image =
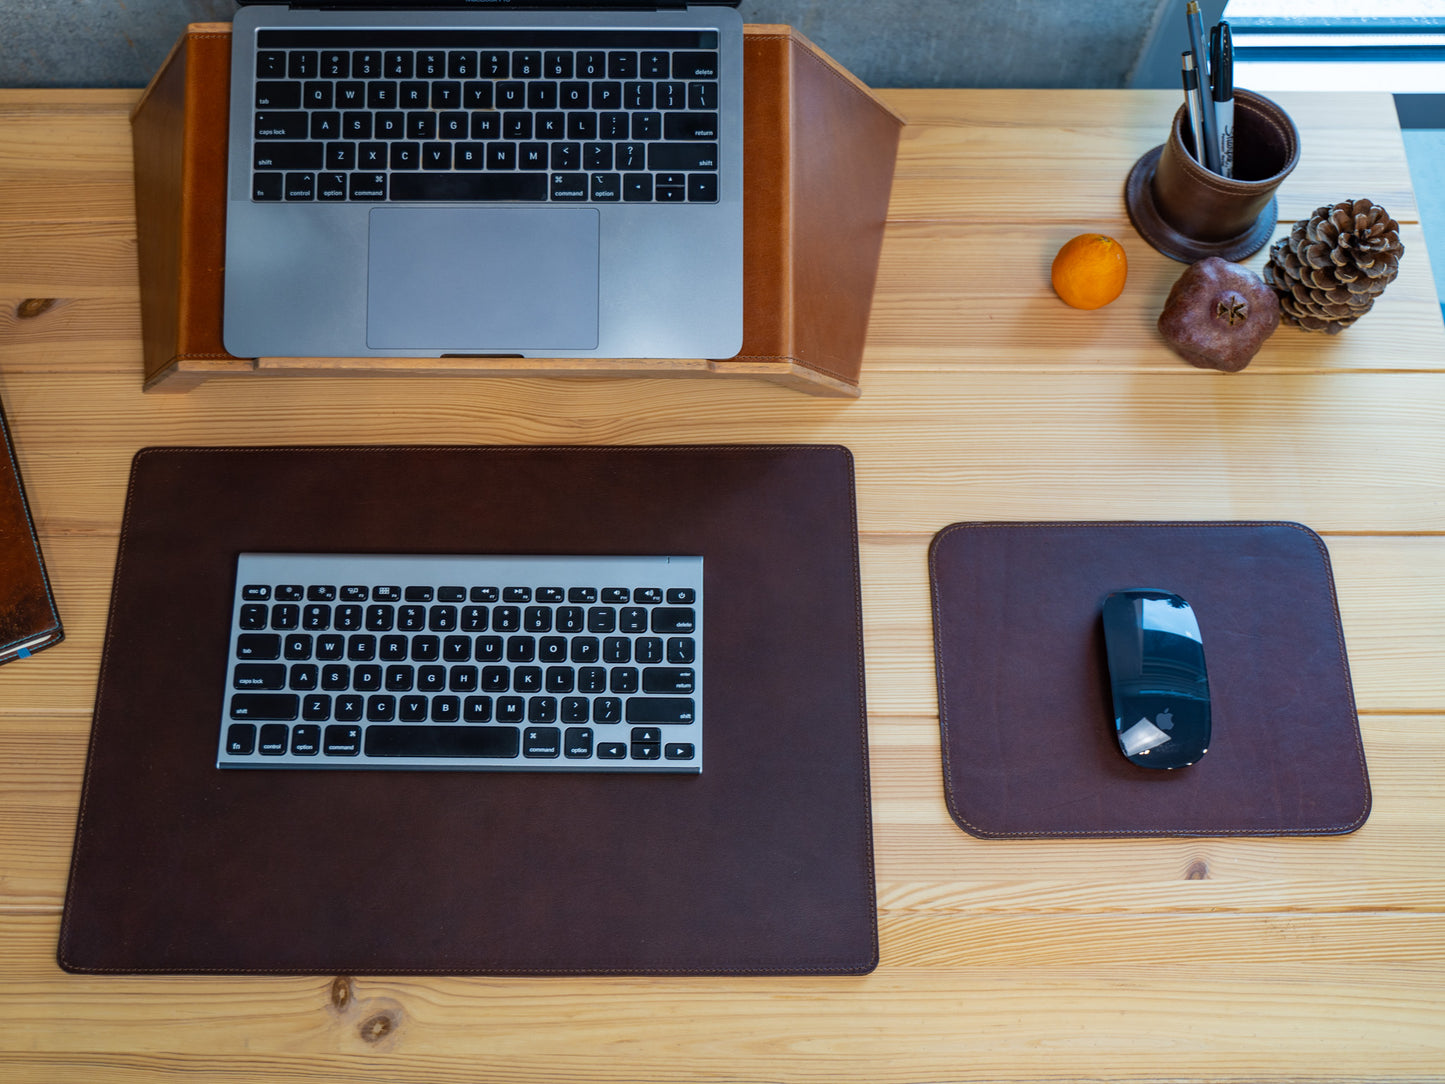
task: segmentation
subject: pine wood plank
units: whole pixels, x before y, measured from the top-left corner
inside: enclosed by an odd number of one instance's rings
[[[508,443],[840,442],[856,454],[860,529],[866,532],[928,532],[959,519],[1285,518],[1331,533],[1445,531],[1440,463],[1445,460],[1445,386],[1427,373],[1341,373],[1314,380],[1302,374],[1222,374],[1184,369],[1166,374],[1074,373],[1032,374],[1024,381],[1012,373],[866,373],[862,400],[823,400],[749,380],[719,383],[611,378],[473,380],[448,377],[366,379],[219,377],[186,396],[140,396],[133,380],[103,374],[87,380],[85,398],[65,394],[44,374],[10,374],[3,389],[39,520],[77,526],[113,525],[131,454],[149,444]]]
[[[134,220],[129,112],[140,96],[140,90],[0,90],[0,225],[44,221]]]
[[[1194,372],[1160,340],[1153,326],[1183,266],[1145,245],[1127,224],[1121,207],[1107,219],[1066,226],[1016,226],[1007,258],[982,258],[976,223],[905,222],[891,225],[885,238],[864,360],[864,380],[875,371],[899,369]],[[12,372],[102,371],[139,374],[140,329],[133,224],[76,222],[7,228],[9,256],[0,266],[0,341]],[[1281,327],[1251,364],[1246,373],[1360,370],[1434,370],[1445,366],[1445,330],[1421,230],[1413,224],[1402,227],[1406,252],[1400,276],[1356,327],[1334,336]],[[1048,280],[1053,255],[1069,235],[1095,229],[1119,238],[1130,260],[1130,279],[1120,300],[1090,313],[1069,308],[1055,298]],[[1245,262],[1258,273],[1267,257],[1267,248]]]
[[[1129,224],[1121,206],[1098,217],[1079,215],[1071,224],[1013,226],[1007,252],[990,253],[981,248],[977,224],[928,222],[894,223],[885,235],[864,360],[864,396],[872,373],[891,370],[1132,371],[1190,374],[1196,371],[1168,348],[1155,324],[1185,265],[1165,257],[1142,241]],[[1355,326],[1335,336],[1282,325],[1238,377],[1251,380],[1260,374],[1416,369],[1434,371],[1445,365],[1445,332],[1423,234],[1417,225],[1401,225],[1405,250],[1400,275]],[[1055,297],[1049,279],[1053,256],[1067,239],[1083,232],[1103,232],[1121,241],[1129,260],[1124,294],[1105,308],[1089,311],[1071,309]],[[1243,263],[1258,274],[1268,258],[1268,245]],[[1276,230],[1276,238],[1289,234],[1288,222]]]
[[[1361,325],[1334,339],[1281,330],[1246,372],[1230,377],[1191,370],[1153,340],[1155,311],[1181,267],[1144,247],[1126,226],[1120,194],[1128,162],[1162,138],[1177,96],[1120,92],[887,91],[886,100],[908,116],[859,402],[820,401],[753,381],[225,377],[181,397],[141,395],[128,114],[137,92],[0,91],[0,382],[69,636],[62,646],[0,671],[0,1077],[109,1082],[159,1078],[322,1081],[603,1080],[909,1081],[1244,1080],[1437,1080],[1445,1060],[1445,792],[1437,782],[1445,745],[1439,668],[1445,625],[1432,601],[1445,594],[1445,389],[1438,377],[1445,341],[1388,95],[1279,95],[1303,131],[1304,160],[1280,193],[1282,225],[1325,201],[1370,194],[1407,226],[1403,274]],[[871,977],[822,979],[566,980],[74,977],[59,972],[54,956],[129,457],[145,444],[337,443],[841,441],[857,456],[875,834],[883,964]],[[1332,556],[1374,793],[1371,819],[1352,836],[1309,839],[978,841],[951,823],[942,799],[926,561],[931,534],[958,519],[1295,518],[1323,531]],[[1118,303],[1091,315],[1064,310],[1047,290],[1047,261],[1066,236],[1107,225],[1130,248],[1131,285]]]
[[[1011,208],[1026,207],[1029,221],[1072,224],[1103,212],[1123,211],[1122,189],[1129,169],[1142,154],[1164,142],[1181,96],[1172,91],[947,91],[899,90],[882,92],[886,101],[910,121],[903,132],[890,212],[890,220],[968,217],[981,222],[1008,223]],[[1292,116],[1300,133],[1301,159],[1278,191],[1280,220],[1288,222],[1305,216],[1317,206],[1368,195],[1401,221],[1418,221],[1418,211],[1390,95],[1282,94],[1273,97]]]
[[[857,980],[353,980],[338,1000],[334,979],[75,979],[8,963],[0,1006],[10,1024],[1,1048],[13,1067],[97,1081],[134,1079],[145,1072],[210,1079],[263,1079],[282,1070],[294,1080],[703,1080],[772,1081],[1079,1080],[1081,1066],[1110,1064],[1109,1079],[1233,1079],[1386,1080],[1433,1074],[1441,1054],[1445,1009],[1421,996],[1430,990],[1427,965],[1397,947],[1409,923],[1385,918],[1333,924],[1267,919],[1210,923],[1203,933],[1253,957],[1243,965],[1188,967],[1168,959],[1165,940],[1200,937],[1198,921],[1149,916],[1161,959],[1144,967],[1130,962],[1119,936],[1114,953],[1090,951],[1107,922],[976,923],[961,939],[958,966],[935,969],[901,961]],[[48,920],[4,918],[0,926],[5,942],[43,949],[55,931]],[[137,1044],[135,1036],[158,1020],[166,1021],[164,1038]],[[64,1015],[52,1009],[63,990]]]

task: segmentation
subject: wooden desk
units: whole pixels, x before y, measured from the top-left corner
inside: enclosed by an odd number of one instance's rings
[[[1120,193],[1131,162],[1163,137],[1177,94],[1128,92],[895,91],[886,98],[907,117],[859,401],[819,400],[760,382],[675,379],[220,378],[182,396],[142,395],[126,91],[0,91],[0,383],[69,637],[62,646],[0,671],[0,1079],[102,1082],[158,1079],[333,1081],[743,1080],[748,1081],[1445,1080],[1445,454],[1445,341],[1393,108],[1387,95],[1279,95],[1303,131],[1303,160],[1280,194],[1285,224],[1337,198],[1372,196],[1404,223],[1404,271],[1372,313],[1338,338],[1281,329],[1247,371],[1232,377],[1188,368],[1156,340],[1153,320],[1181,267],[1149,250],[1129,228]],[[59,971],[54,956],[129,457],[148,444],[356,442],[523,442],[842,441],[857,455],[882,965],[867,978],[713,979],[78,978]],[[1364,829],[1343,838],[984,843],[957,830],[943,807],[925,553],[932,533],[953,520],[1072,518],[1296,518],[1323,533],[1333,558],[1376,802]],[[1121,239],[1132,270],[1124,297],[1096,313],[1067,310],[1048,290],[1049,260],[1063,239],[1097,229]]]

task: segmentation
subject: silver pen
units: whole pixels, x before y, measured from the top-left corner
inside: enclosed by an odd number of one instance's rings
[[[1181,53],[1183,86],[1188,120],[1192,135],[1194,157],[1203,167],[1208,168],[1203,153],[1205,138],[1203,126],[1203,113],[1206,107],[1192,51],[1185,50]]]
[[[1186,18],[1191,48],[1202,87],[1210,85],[1201,14],[1197,0],[1187,0]],[[1198,157],[1202,165],[1215,172],[1219,172],[1217,133],[1212,109],[1200,109],[1204,133],[1203,154]]]

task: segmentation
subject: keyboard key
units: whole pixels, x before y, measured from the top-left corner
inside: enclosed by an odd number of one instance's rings
[[[300,109],[302,89],[300,82],[262,80],[257,82],[255,104],[258,109],[275,110]]]
[[[308,142],[268,142],[257,143],[253,149],[253,167],[258,170],[289,170],[320,169],[323,165],[323,148],[321,144]]]
[[[319,71],[318,53],[314,51],[293,50],[288,55],[288,63],[287,74],[292,79],[312,79],[316,77]]]
[[[256,726],[248,723],[234,723],[227,728],[225,748],[228,755],[241,756],[247,756],[254,752],[256,736]]]
[[[344,201],[348,195],[348,174],[343,172],[328,172],[317,175],[316,188],[316,198],[321,201]],[[342,145],[332,144],[333,147]]]
[[[333,724],[324,728],[323,752],[329,756],[357,756],[361,750],[361,728],[353,725]]]
[[[707,79],[716,79],[718,75],[718,54],[714,52],[702,52],[679,51],[672,55],[672,74],[675,78],[684,80]]]
[[[349,181],[349,195],[352,200],[385,200],[387,196],[387,175],[383,173],[373,173],[361,174],[350,174]]]
[[[240,659],[269,660],[280,658],[281,648],[281,636],[269,633],[248,633],[237,636],[236,656]]]
[[[283,189],[283,196],[286,201],[309,201],[315,199],[316,177],[315,173],[286,173]]]
[[[520,745],[519,731],[512,727],[478,726],[384,725],[367,727],[365,738],[365,753],[370,757],[446,758],[514,758],[518,756]]]
[[[688,201],[693,202],[717,202],[717,179],[715,175],[707,174],[690,174],[688,181]]]
[[[596,173],[591,176],[590,183],[590,189],[591,199],[595,202],[612,202],[619,201],[621,197],[621,178],[619,174],[613,173]]]
[[[591,757],[593,750],[593,732],[591,728],[581,727],[568,727],[564,733],[564,752],[566,757],[575,759]]]
[[[650,202],[652,198],[652,175],[645,173],[630,173],[623,176],[622,194],[624,202]]]
[[[548,181],[546,174],[522,174],[406,173],[392,176],[389,197],[393,201],[418,201],[441,200],[470,201],[546,201]]]
[[[321,728],[313,724],[300,724],[292,728],[290,752],[294,756],[314,756],[319,754],[321,746]]]
[[[284,755],[288,751],[289,743],[289,727],[283,723],[264,724],[260,729],[257,750],[261,755],[274,756]]]
[[[268,690],[284,689],[286,682],[286,667],[279,663],[253,663],[251,664],[239,664],[235,667],[233,677],[233,687],[237,689]]]
[[[696,708],[694,700],[689,697],[666,697],[637,696],[628,698],[625,705],[627,721],[631,723],[690,723],[694,721]]]
[[[231,698],[230,715],[233,719],[265,721],[289,721],[297,719],[300,697],[293,693],[235,693]]]
[[[716,110],[718,106],[718,85],[714,82],[688,82],[687,87],[687,108],[694,110]]]
[[[714,170],[718,169],[718,149],[716,143],[688,142],[667,143],[663,142],[649,145],[647,154],[648,168],[656,172]]]
[[[256,113],[254,119],[254,137],[259,140],[307,140],[309,133],[308,114],[304,111],[267,111]]]
[[[557,727],[529,727],[523,733],[523,752],[525,756],[533,758],[554,758],[559,756],[561,751],[561,733]]]
[[[674,633],[683,633],[690,634],[696,632],[695,623],[696,619],[695,610],[691,607],[673,606],[655,607],[651,612],[651,632],[665,634]]]
[[[719,137],[718,113],[712,112],[700,113],[680,112],[666,114],[662,119],[662,138],[671,141],[716,141]]]
[[[379,78],[382,74],[382,55],[380,51],[368,50],[353,53],[352,60],[351,75],[356,78],[369,80]]]
[[[694,692],[696,679],[695,670],[690,667],[646,667],[642,674],[642,691],[651,694],[685,694]]]

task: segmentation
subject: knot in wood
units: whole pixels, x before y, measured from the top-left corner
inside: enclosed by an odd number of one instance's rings
[[[330,992],[330,999],[333,1007],[340,1011],[345,1011],[351,1003],[354,995],[351,977],[346,976],[337,976],[333,981]]]
[[[1208,879],[1210,875],[1209,867],[1206,861],[1202,859],[1197,859],[1189,865],[1186,871],[1185,878],[1191,880],[1201,880]]]
[[[55,306],[57,299],[53,298],[28,298],[19,302],[16,309],[16,316],[20,319],[30,319],[38,317]]]
[[[359,1025],[359,1033],[362,1039],[369,1043],[379,1042],[395,1030],[396,1022],[392,1014],[387,1012],[380,1012],[369,1017]]]

